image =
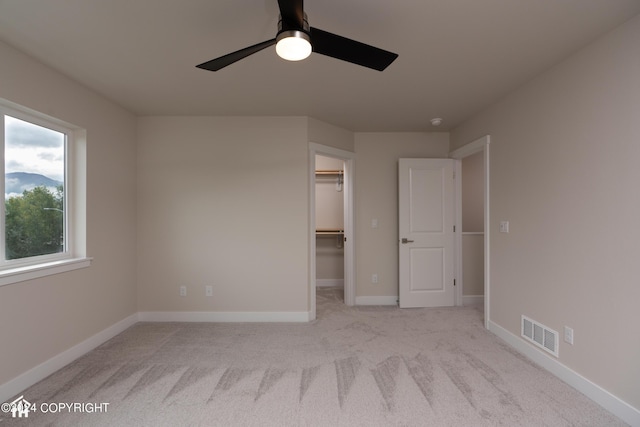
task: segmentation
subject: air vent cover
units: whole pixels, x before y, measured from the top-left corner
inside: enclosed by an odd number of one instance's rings
[[[521,336],[532,343],[557,357],[559,356],[558,350],[559,338],[559,333],[534,320],[522,315],[521,328]]]

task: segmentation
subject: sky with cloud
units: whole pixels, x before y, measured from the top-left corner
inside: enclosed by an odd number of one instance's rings
[[[5,116],[5,173],[22,172],[37,173],[58,181],[64,181],[64,149],[65,135],[60,132],[33,124],[10,116]]]

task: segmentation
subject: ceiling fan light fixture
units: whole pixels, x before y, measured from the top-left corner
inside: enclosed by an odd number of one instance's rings
[[[308,57],[312,52],[355,64],[379,71],[386,69],[399,55],[394,53],[309,26],[307,15],[303,12],[303,0],[277,0],[280,12],[276,37],[219,57],[198,65],[199,68],[211,71],[217,71],[275,44],[277,54],[284,59],[290,61],[299,61]],[[313,44],[310,42],[313,36]]]
[[[312,48],[309,35],[303,31],[297,30],[286,30],[281,32],[277,35],[276,42],[276,53],[282,58],[289,61],[299,61],[308,57],[312,53]]]

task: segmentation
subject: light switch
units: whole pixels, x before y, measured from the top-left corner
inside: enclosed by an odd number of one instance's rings
[[[500,232],[505,233],[509,233],[509,221],[501,221],[500,224]]]
[[[371,228],[378,228],[378,219],[372,219],[371,222]]]

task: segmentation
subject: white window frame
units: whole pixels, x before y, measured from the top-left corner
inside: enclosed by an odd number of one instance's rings
[[[65,218],[65,247],[63,252],[12,260],[5,260],[4,222],[5,218],[5,203],[0,208],[0,234],[2,238],[0,242],[0,286],[6,285],[88,267],[92,260],[86,257],[86,198],[83,190],[86,186],[86,132],[82,129],[64,122],[18,105],[0,98],[0,122],[1,126],[0,147],[2,158],[0,169],[4,177],[5,161],[4,157],[5,131],[5,115],[6,115],[66,134],[65,152],[64,204]],[[4,193],[4,178],[1,185]]]

